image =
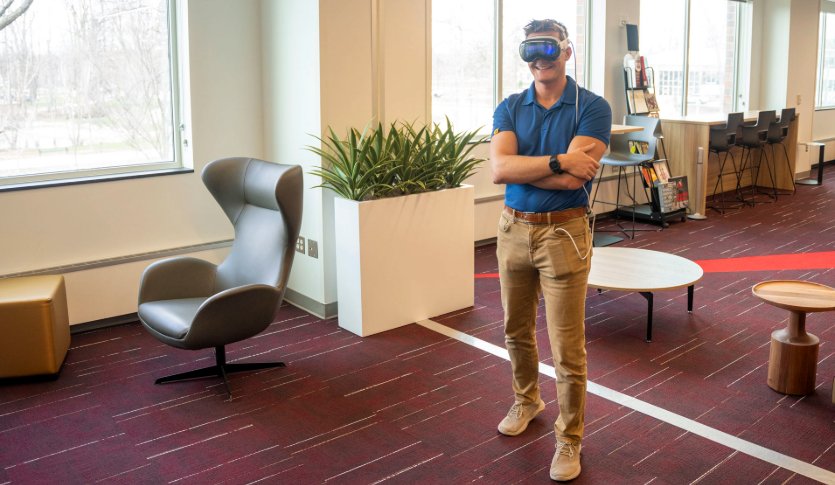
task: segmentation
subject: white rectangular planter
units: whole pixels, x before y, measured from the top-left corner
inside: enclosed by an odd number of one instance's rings
[[[399,197],[360,202],[335,198],[335,225],[338,313],[339,326],[361,336],[367,336],[445,313],[472,306],[474,302],[474,191],[472,185],[458,188]]]

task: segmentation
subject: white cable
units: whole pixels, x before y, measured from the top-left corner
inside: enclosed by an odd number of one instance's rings
[[[580,260],[585,261],[589,256],[593,247],[593,238],[596,219],[596,213],[593,212],[589,206],[587,206],[587,215],[591,212],[592,220],[590,234],[590,239],[587,251],[585,255],[581,255],[580,251],[573,236],[565,228],[554,228],[555,232],[560,231],[566,234],[570,239]],[[587,196],[587,201],[590,199],[589,192],[585,189],[585,183],[582,187]]]

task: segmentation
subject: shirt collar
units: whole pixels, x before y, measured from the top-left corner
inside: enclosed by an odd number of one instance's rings
[[[551,109],[557,108],[563,104],[569,104],[574,105],[576,102],[577,89],[576,91],[576,83],[570,76],[566,76],[567,80],[567,83],[563,92],[560,98]],[[525,95],[523,103],[525,105],[530,105],[535,103],[535,83],[532,82]]]

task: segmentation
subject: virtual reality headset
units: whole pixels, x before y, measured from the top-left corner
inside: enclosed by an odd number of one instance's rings
[[[543,59],[549,61],[554,61],[559,58],[563,50],[568,49],[568,38],[560,41],[553,37],[541,36],[543,37],[532,37],[525,40],[519,45],[519,52],[522,59],[526,62],[532,62],[537,59]]]

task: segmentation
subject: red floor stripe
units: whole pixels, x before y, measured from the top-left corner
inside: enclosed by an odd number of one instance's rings
[[[772,255],[722,259],[700,260],[694,261],[701,266],[706,273],[719,272],[795,270],[810,269],[825,269],[835,267],[835,251],[824,252]]]
[[[713,273],[747,271],[767,271],[790,270],[822,269],[835,268],[835,251],[824,252],[773,255],[733,258],[702,260],[694,261],[701,266],[705,273]],[[499,278],[498,273],[484,273],[475,275],[475,279]]]

